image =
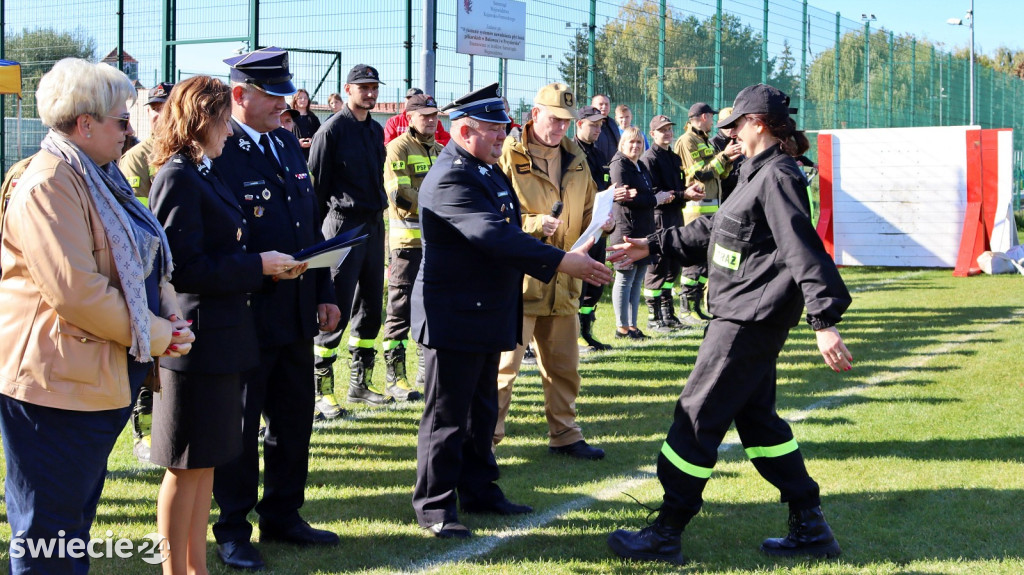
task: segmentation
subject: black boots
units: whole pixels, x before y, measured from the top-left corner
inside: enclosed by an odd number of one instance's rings
[[[681,301],[681,306],[689,312],[689,314],[704,322],[712,320],[712,316],[703,309],[704,303],[704,294],[703,290],[692,291],[684,291],[680,297]]]
[[[376,350],[363,348],[352,349],[351,372],[348,393],[348,401],[376,405],[383,405],[393,403],[395,399],[373,388],[372,383],[372,373]]]
[[[595,339],[592,332],[594,323],[596,319],[594,310],[585,314],[581,312],[579,315],[580,325],[580,335],[589,347],[589,351],[599,351],[610,350],[612,347]]]
[[[761,546],[761,551],[768,555],[788,557],[797,556],[806,556],[824,558],[834,558],[839,556],[841,552],[839,545],[823,515],[820,507],[796,511],[790,510],[789,521],[789,534],[783,538],[771,538],[764,540]]]
[[[401,345],[390,350],[386,350],[384,354],[386,365],[385,384],[387,393],[399,401],[413,401],[422,399],[422,394],[409,385],[406,373],[406,358],[405,347]]]
[[[658,299],[660,310],[661,320],[663,325],[674,330],[681,329],[686,327],[675,314],[674,301],[671,290],[663,290]]]
[[[334,385],[333,364],[322,368],[314,369],[314,385],[315,393],[314,416],[314,420],[323,419],[329,420],[339,418],[346,414],[345,410],[339,406],[334,395]]]
[[[669,524],[664,518],[659,516],[653,523],[638,531],[617,530],[608,536],[608,545],[616,555],[623,558],[650,561],[663,561],[675,564],[682,564],[686,561],[681,552],[681,535],[683,531],[683,526],[676,527]]]
[[[648,309],[648,329],[656,333],[667,333],[673,331],[673,328],[666,325],[662,316],[662,310],[660,302],[660,298],[653,298],[649,297],[645,299]]]

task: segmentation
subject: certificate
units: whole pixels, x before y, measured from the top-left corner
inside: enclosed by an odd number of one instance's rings
[[[310,268],[322,268],[339,266],[354,246],[366,241],[368,234],[360,234],[364,226],[360,225],[353,229],[339,234],[333,238],[301,250],[293,255],[294,259],[301,263],[308,263]]]
[[[585,245],[592,237],[595,243],[599,240],[603,232],[602,228],[605,224],[611,214],[614,201],[614,191],[610,188],[596,194],[592,212],[592,218],[590,224],[569,251],[571,251]]]

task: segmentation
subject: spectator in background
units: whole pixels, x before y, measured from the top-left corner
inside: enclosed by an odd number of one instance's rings
[[[312,144],[312,138],[321,125],[319,118],[309,109],[311,102],[308,92],[303,89],[299,89],[291,98],[290,107],[298,112],[298,117],[295,118],[295,129],[292,130],[298,139],[307,161],[309,157],[309,149]]]
[[[281,123],[281,127],[295,134],[296,130],[296,120],[300,114],[297,111],[291,108],[287,108],[281,112],[280,117]]]
[[[338,93],[331,93],[328,98],[328,106],[330,110],[330,116],[340,111],[343,105],[343,101],[341,97]]]
[[[744,159],[742,154],[732,161],[732,167],[727,176],[721,179],[721,193],[720,204],[724,202],[735,188],[737,184],[739,175],[739,171]],[[721,153],[729,146],[735,143],[735,136],[733,127],[718,128],[716,135],[711,140],[711,144],[716,153]],[[719,119],[724,119],[729,117],[732,113],[733,108],[731,107],[723,107],[718,114]]]
[[[149,98],[146,105],[150,126],[150,136],[140,143],[129,150],[120,157],[118,166],[124,174],[135,194],[144,205],[148,205],[148,197],[155,169],[150,166],[149,157],[153,148],[153,137],[159,117],[173,87],[174,83],[164,82],[153,87],[149,93]]]
[[[130,79],[112,66],[71,58],[60,60],[41,78],[35,95],[39,117],[50,129],[11,198],[2,224],[0,305],[0,425],[5,461],[6,519],[16,537],[66,548],[86,549],[104,483],[108,456],[124,427],[139,390],[153,373],[154,357],[176,357],[189,353],[193,337],[188,323],[181,319],[174,290],[169,281],[173,269],[169,245],[158,220],[137,199],[116,163],[127,135],[131,134],[127,101],[137,96]],[[90,555],[10,553],[7,560],[11,573],[87,573]]]
[[[384,144],[386,145],[398,136],[408,130],[408,119],[405,114],[405,104],[403,104],[403,108],[394,116],[385,123],[384,130]],[[436,142],[442,146],[446,145],[450,139],[450,135],[445,129],[439,118],[437,124],[435,135]],[[415,95],[420,95],[424,94],[423,90],[413,87],[408,89],[405,98],[406,103]]]
[[[629,127],[632,126],[633,114],[630,108],[623,104],[621,104],[615,107],[615,118],[621,136],[622,132]],[[649,148],[649,143],[645,134],[644,135],[641,130],[641,135],[643,138],[645,150]]]
[[[617,199],[613,211],[616,226],[608,243],[617,244],[624,242],[623,238],[644,237],[654,232],[654,208],[661,200],[655,195],[650,174],[647,169],[639,160],[644,151],[642,138],[638,128],[632,126],[624,132],[618,145],[618,149],[610,164],[610,175],[613,186],[630,188],[636,192],[622,199]],[[649,339],[638,327],[637,317],[644,276],[650,258],[646,257],[639,261],[625,260],[616,265],[612,299],[617,316],[616,338],[627,338],[635,340]]]
[[[506,97],[502,97],[502,102],[503,102],[506,115],[508,115],[511,121],[506,125],[506,135],[513,135],[514,130],[517,134],[513,137],[520,137],[518,135],[522,128],[522,126],[516,123],[514,119],[511,114],[510,105]]]
[[[618,151],[618,147],[621,136],[620,130],[611,114],[612,110],[609,98],[606,95],[598,94],[592,97],[591,105],[606,117],[601,132],[601,136],[596,142],[597,147],[599,148],[606,158],[613,158]]]

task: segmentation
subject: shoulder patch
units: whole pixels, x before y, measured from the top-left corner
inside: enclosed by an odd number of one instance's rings
[[[516,164],[515,167],[517,173],[522,174],[530,174],[530,168],[529,164]]]
[[[404,170],[406,166],[405,162],[403,161],[395,161],[391,162],[391,169],[396,170]]]
[[[141,179],[139,176],[131,176],[128,180],[131,187],[136,189],[140,187]]]

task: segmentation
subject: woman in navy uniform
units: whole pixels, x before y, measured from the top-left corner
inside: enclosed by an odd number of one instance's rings
[[[154,165],[158,170],[151,193],[151,206],[167,235],[175,267],[172,278],[183,314],[196,333],[203,333],[188,356],[163,360],[161,367],[162,390],[154,398],[151,462],[167,467],[158,502],[158,531],[167,537],[170,553],[163,565],[164,573],[206,572],[206,527],[210,509],[214,466],[231,461],[241,453],[241,396],[239,373],[258,365],[258,346],[247,293],[261,288],[264,275],[275,276],[282,267],[293,268],[281,277],[293,277],[303,270],[291,256],[274,251],[259,254],[247,252],[248,227],[237,201],[212,168],[212,159],[219,156],[230,133],[230,88],[210,76],[196,76],[181,83],[171,94],[154,143]]]
[[[216,468],[213,493],[221,512],[213,528],[221,561],[234,568],[257,569],[265,566],[261,556],[250,540],[253,529],[246,516],[254,509],[260,514],[260,540],[334,546],[339,540],[335,533],[310,527],[298,513],[304,501],[314,400],[309,378],[313,368],[310,351],[314,334],[337,323],[339,315],[327,271],[319,268],[300,275],[295,281],[274,281],[268,276],[252,294],[251,303],[259,346],[260,365],[243,373],[242,456]],[[294,135],[280,127],[280,112],[287,108],[283,97],[295,93],[285,51],[270,47],[224,61],[231,66],[232,132],[214,165],[239,205],[250,233],[247,249],[252,252],[277,251],[290,254],[323,241],[315,195],[299,144]],[[264,490],[259,498],[260,469],[258,432],[262,414],[267,425],[264,447]]]
[[[515,349],[522,335],[522,284],[524,272],[547,282],[559,271],[598,285],[611,279],[607,267],[587,256],[588,246],[566,253],[523,232],[518,201],[509,181],[493,164],[500,158],[508,117],[494,83],[445,106],[453,121],[452,137],[421,185],[419,196],[423,257],[412,295],[412,336],[424,347],[425,399],[424,414],[420,422],[417,453],[417,480],[412,500],[420,525],[439,538],[470,537],[470,531],[457,520],[456,498],[465,512],[507,515],[529,513],[533,508],[509,502],[495,482],[500,474],[490,446],[497,419],[497,377],[500,352]]]
[[[747,160],[735,192],[713,217],[701,218],[687,226],[667,228],[642,239],[628,238],[613,248],[609,261],[628,261],[654,254],[679,260],[684,266],[708,262],[711,320],[693,370],[677,404],[673,423],[658,458],[658,476],[666,493],[656,522],[638,532],[619,530],[609,536],[609,545],[616,554],[626,558],[683,562],[680,537],[684,527],[702,506],[701,494],[717,460],[717,449],[733,421],[743,446],[758,472],[781,491],[781,500],[789,504],[789,535],[765,540],[760,549],[771,556],[837,557],[841,551],[820,509],[819,485],[810,477],[789,425],[776,414],[776,361],[791,328],[797,325],[804,307],[826,364],[836,371],[850,370],[853,358],[835,327],[851,302],[850,295],[810,221],[805,179],[794,161],[778,145],[796,128],[789,116],[789,97],[772,86],[760,84],[743,89],[736,99],[732,115],[719,122],[719,127],[733,126]]]

